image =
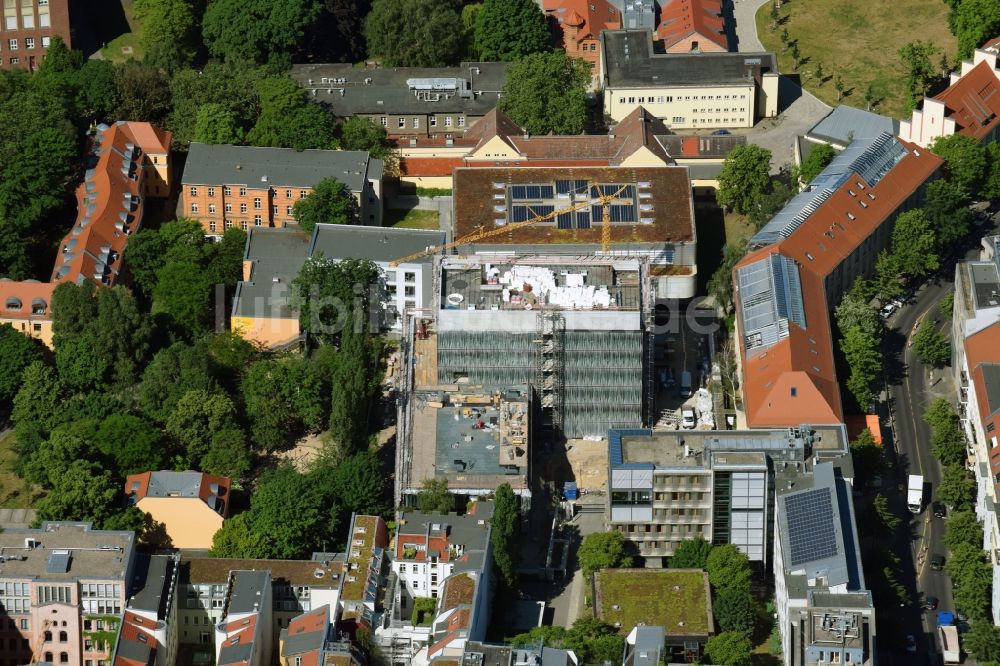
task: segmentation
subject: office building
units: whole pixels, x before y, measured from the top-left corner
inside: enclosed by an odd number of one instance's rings
[[[779,474],[775,484],[774,550],[775,600],[778,630],[781,637],[783,663],[787,666],[823,666],[836,663],[869,666],[875,663],[876,622],[871,593],[866,587],[862,567],[850,484],[840,476],[834,462],[816,463],[809,473],[793,471]]]
[[[655,53],[649,30],[605,30],[601,37],[601,66],[605,113],[618,122],[638,106],[644,106],[650,113],[664,121],[673,130],[753,127],[759,118],[775,117],[779,111],[777,61],[773,53],[689,53]],[[697,40],[700,51],[702,42],[689,35],[679,42],[688,45]]]
[[[850,470],[846,432],[842,424],[825,425],[805,425],[779,430],[717,431],[625,430],[610,432],[607,526],[624,534],[637,547],[647,566],[664,565],[682,541],[700,536],[713,544],[736,544],[752,562],[770,564],[775,477],[781,471],[804,468],[818,461],[834,461]]]
[[[357,202],[357,224],[381,226],[383,205],[382,194],[383,162],[362,151],[312,150],[296,151],[292,149],[226,145],[212,145],[192,142],[182,177],[181,208],[184,216],[201,222],[207,234],[221,236],[227,228],[280,227],[295,225],[294,203],[307,196],[320,181],[332,177],[344,185]]]
[[[22,69],[35,70],[40,64],[51,44],[52,38],[58,35],[68,47],[73,48],[73,29],[71,25],[70,0],[9,0],[3,3],[3,22],[0,26],[0,69]]]
[[[101,662],[109,663],[115,646],[114,636],[117,632],[132,585],[135,563],[134,536],[132,532],[94,530],[91,523],[46,522],[38,529],[4,529],[0,534],[0,614],[6,617],[0,625],[0,639],[9,658],[19,664],[42,662],[94,666]]]
[[[162,524],[172,548],[211,549],[213,536],[222,526],[224,519],[228,516],[230,479],[194,471],[178,472],[164,470],[128,475],[125,484],[125,493],[128,504],[148,514],[157,522]]]

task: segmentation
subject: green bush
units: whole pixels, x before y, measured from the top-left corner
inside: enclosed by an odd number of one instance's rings
[[[431,188],[417,187],[416,192],[417,196],[424,197],[451,196],[452,194],[452,189],[448,188]]]
[[[430,626],[433,621],[436,608],[436,599],[432,598],[421,597],[414,600],[414,604],[412,616],[412,622],[413,626]]]

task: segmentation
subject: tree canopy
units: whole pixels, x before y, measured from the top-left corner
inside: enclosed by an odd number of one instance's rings
[[[588,579],[592,573],[605,568],[632,567],[633,558],[628,552],[628,547],[624,537],[619,531],[589,533],[583,540],[578,550],[577,555],[584,577]]]
[[[715,594],[713,600],[713,610],[715,618],[721,632],[735,632],[750,638],[756,621],[757,611],[757,604],[749,589],[734,587],[724,587]]]
[[[959,0],[953,7],[949,17],[949,24],[958,41],[958,59],[970,58],[974,50],[984,43],[987,39],[994,37],[1000,30],[1000,4],[990,0]]]
[[[311,103],[305,90],[289,77],[270,76],[257,80],[256,87],[260,102],[260,112],[253,127],[247,135],[247,142],[255,146],[292,148],[296,150],[315,149],[328,149],[336,147],[336,127],[331,115],[319,105]]]
[[[836,154],[831,144],[821,143],[813,145],[808,155],[802,162],[799,175],[802,182],[808,184],[830,163]]]
[[[685,539],[679,543],[669,561],[669,568],[690,568],[705,569],[708,557],[712,549],[712,544],[699,535],[692,539]]]
[[[226,60],[241,60],[258,63],[277,62],[290,64],[288,57],[294,53],[298,44],[304,41],[305,34],[319,18],[322,8],[318,0],[212,0],[205,10],[202,29],[205,43],[211,53]]]
[[[486,61],[513,61],[531,54],[549,50],[550,46],[550,34],[545,17],[539,5],[532,0],[483,0],[481,7],[477,14],[475,28],[475,47],[480,58]]]
[[[892,252],[902,274],[915,278],[924,277],[939,267],[938,242],[935,230],[922,209],[915,209],[904,212],[897,217],[892,234]]]
[[[198,109],[195,123],[194,140],[198,142],[209,144],[239,144],[243,138],[243,133],[231,111],[224,105],[220,103],[205,103]]]
[[[200,3],[196,3],[191,0],[137,0],[134,5],[136,19],[141,23],[140,44],[145,52],[145,62],[169,71],[190,65],[194,60],[200,45],[199,25],[200,21]]]
[[[947,547],[952,550],[956,549],[960,544],[966,544],[979,548],[983,543],[983,528],[974,511],[968,510],[960,510],[951,512],[947,522],[944,540]]]
[[[0,417],[6,414],[11,405],[14,398],[20,388],[25,370],[34,362],[43,360],[43,345],[38,341],[14,329],[12,325],[3,322],[0,326]]]
[[[752,647],[751,641],[744,635],[738,632],[723,632],[708,639],[705,650],[706,657],[719,666],[750,666]]]
[[[986,155],[985,148],[976,140],[963,134],[957,133],[936,138],[929,149],[944,160],[944,167],[949,181],[963,192],[968,197],[978,192],[987,173]]]
[[[951,345],[947,337],[932,324],[925,321],[914,335],[912,340],[914,352],[922,363],[935,367],[943,367],[949,363],[951,358]]]
[[[754,144],[749,144],[735,147],[725,158],[722,169],[718,177],[718,187],[716,193],[716,198],[719,205],[741,214],[748,214],[757,206],[761,199],[773,190],[773,182],[769,174],[770,170],[771,152]]]
[[[954,463],[946,466],[943,471],[942,480],[938,487],[938,497],[949,506],[959,510],[972,508],[975,500],[976,484],[963,465]]]
[[[519,513],[517,499],[509,483],[504,483],[497,487],[494,498],[494,509],[491,521],[491,540],[493,547],[494,562],[504,585],[509,591],[515,589],[517,579],[516,574],[519,548],[516,540],[517,530],[519,523]]]
[[[463,32],[458,3],[454,0],[373,0],[372,8],[365,21],[364,32],[370,56],[380,61],[383,66],[398,67],[441,67],[457,64],[463,40]]]
[[[733,588],[750,590],[751,572],[747,556],[733,543],[713,547],[706,561],[706,570],[713,589],[718,590]]]
[[[582,60],[574,58],[561,51],[531,54],[515,62],[508,68],[506,81],[497,107],[530,134],[543,135],[552,132],[559,134],[580,134],[584,129],[586,114],[586,90],[591,78],[590,64]]]
[[[318,223],[339,224],[347,224],[356,223],[358,218],[358,206],[354,197],[348,188],[334,177],[327,177],[320,181],[306,197],[296,201],[294,205],[294,216],[300,228],[304,231],[311,234]]]
[[[455,496],[448,491],[448,480],[424,479],[421,490],[417,493],[417,504],[420,511],[427,513],[437,513],[446,514],[455,510]]]

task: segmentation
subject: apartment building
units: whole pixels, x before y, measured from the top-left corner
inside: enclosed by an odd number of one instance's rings
[[[541,4],[552,31],[555,44],[563,49],[569,55],[590,63],[594,77],[600,77],[600,61],[599,44],[602,31],[622,28],[622,12],[616,5],[608,0],[544,0]]]
[[[876,622],[871,593],[866,587],[862,565],[850,484],[839,473],[839,464],[831,462],[816,463],[809,472],[793,471],[779,473],[775,486],[774,544],[775,602],[778,629],[781,637],[783,663],[787,666],[825,666],[829,664],[852,664],[870,666],[875,663]]]
[[[459,138],[489,111],[495,107],[506,80],[507,62],[463,62],[457,67],[427,68],[405,67],[391,68],[373,67],[357,68],[350,64],[301,64],[292,66],[291,77],[308,91],[313,100],[327,107],[336,118],[364,117],[385,128],[391,139],[446,146],[448,142]]]
[[[997,61],[1000,51],[996,45],[988,45],[974,52],[971,60],[962,61],[959,71],[950,73],[950,87],[933,97],[925,97],[921,108],[913,111],[910,119],[900,122],[900,137],[923,147],[929,146],[937,138],[959,133],[983,143],[990,143],[1000,138],[1000,95],[996,94],[1000,86],[1000,69]]]
[[[958,263],[956,271],[952,332],[954,342],[952,366],[960,395],[960,413],[969,444],[969,462],[977,481],[976,513],[983,526],[983,546],[993,570],[992,621],[1000,626],[1000,490],[997,479],[1000,474],[1000,451],[997,447],[997,427],[1000,421],[1000,326],[997,322],[1000,312],[1000,237],[984,237],[980,261]]]
[[[651,167],[671,165],[673,161],[659,141],[660,136],[670,133],[665,125],[642,107],[637,107],[609,131],[608,135],[561,135],[532,136],[498,109],[491,110],[459,140],[445,149],[436,146],[400,145],[400,176],[404,180],[426,186],[453,187],[453,169],[460,167]]]
[[[340,606],[343,610],[341,619],[354,622],[356,626],[371,626],[376,613],[382,610],[384,575],[388,557],[389,533],[385,522],[379,517],[353,514],[348,534],[350,539],[347,549],[345,571],[342,581],[339,599]]]
[[[656,39],[662,43],[663,53],[716,53],[729,51],[727,30],[733,30],[733,26],[727,26],[724,4],[721,0],[666,0],[661,8],[659,24],[655,32]]]
[[[461,661],[462,666],[533,666],[539,664],[546,666],[578,666],[579,660],[573,651],[548,647],[543,642],[533,645],[514,646],[467,641]],[[454,661],[450,658],[441,658],[431,662],[436,666],[443,666]]]
[[[363,666],[369,662],[360,650],[351,643],[348,637],[339,633],[336,628],[336,613],[331,611],[330,606],[323,606],[317,609],[294,618],[280,634],[279,662],[280,666],[301,666],[305,664],[314,664],[318,666]]]
[[[603,254],[603,224],[606,204],[610,225],[610,256],[649,261],[651,298],[691,298],[695,293],[697,267],[693,204],[688,171],[685,167],[661,166],[652,167],[559,167],[537,168],[513,167],[458,168],[454,172],[454,232],[457,239],[481,230],[498,232],[500,228],[543,216],[537,223],[459,246],[459,253],[483,255],[496,254],[568,255],[573,256]]]
[[[426,480],[446,480],[452,493],[465,497],[474,498],[491,495],[500,484],[508,483],[526,508],[531,504],[531,432],[532,392],[528,386],[514,386],[504,390],[491,390],[472,385],[463,385],[456,390],[428,388],[415,390],[407,414],[407,426],[400,431],[400,442],[405,441],[402,475],[396,479],[403,504],[413,504]]]
[[[802,422],[819,423],[844,422],[839,387],[834,366],[830,313],[857,277],[871,275],[878,253],[887,245],[897,214],[922,204],[924,184],[935,177],[942,161],[930,152],[885,133],[869,138],[857,138],[828,165],[806,190],[797,195],[750,240],[751,252],[734,268],[737,338],[741,343],[744,403],[748,426],[755,428],[793,427]]]
[[[433,256],[416,257],[392,266],[394,261],[445,243],[445,233],[437,231],[326,224],[318,224],[310,237],[291,227],[284,229],[251,228],[244,250],[243,280],[238,283],[233,303],[231,326],[233,331],[267,347],[276,347],[296,339],[301,333],[298,314],[292,302],[291,284],[308,258],[321,256],[332,261],[344,259],[369,259],[383,269],[380,283],[376,286],[386,315],[382,325],[386,330],[401,330],[401,317],[404,312],[428,307],[432,302]]]
[[[427,662],[448,657],[461,658],[469,641],[484,641],[490,618],[492,563],[491,546],[488,542],[482,567],[454,573],[445,580],[431,626],[431,639],[426,651]],[[423,666],[422,654],[411,662],[416,666]]]
[[[112,666],[172,666],[176,664],[178,640],[177,614],[178,602],[179,557],[175,556],[140,554],[137,558],[134,580],[135,588],[125,608],[112,662]]]
[[[224,519],[228,516],[230,480],[225,477],[211,475],[193,471],[179,472],[164,470],[131,475],[127,477],[124,488],[127,503],[150,515],[156,521],[162,524],[173,548],[209,549],[214,535],[222,526]]]
[[[780,470],[804,469],[821,461],[837,461],[850,476],[847,434],[843,424],[803,425],[781,430],[699,431],[612,430],[609,435],[609,462],[607,526],[624,534],[638,549],[647,566],[664,565],[682,541],[699,536],[715,544],[733,543],[746,553],[750,561],[770,565],[775,479]]]
[[[0,280],[0,301],[2,305],[0,312],[0,324],[8,324],[23,334],[39,340],[48,347],[52,348],[52,320],[50,306],[54,289],[56,284],[28,280],[22,281]]]
[[[226,145],[212,145],[193,142],[190,147],[182,179],[181,208],[183,216],[200,221],[208,235],[221,236],[227,228],[280,227],[295,225],[294,202],[306,197],[319,182],[327,178],[335,178],[347,188],[356,200],[358,211],[357,224],[381,226],[383,204],[382,195],[383,162],[362,151],[312,150],[296,151],[292,149]]]
[[[445,515],[402,510],[400,514],[391,568],[399,582],[400,608],[407,617],[416,598],[438,598],[446,579],[456,572],[481,569],[489,548],[490,530],[489,523],[492,517],[493,505],[492,501],[475,501],[468,513],[461,515],[452,513]]]
[[[650,32],[646,30],[603,31],[601,38],[601,66],[605,113],[618,122],[638,106],[645,106],[648,111],[665,122],[672,130],[752,127],[761,118],[777,116],[779,110],[777,61],[773,53],[655,53]]]
[[[231,572],[226,592],[222,618],[215,628],[215,663],[219,666],[269,666],[272,662],[271,604],[272,584],[270,571],[241,570]]]
[[[0,25],[0,69],[24,68],[32,70],[39,66],[54,36],[58,36],[71,48],[73,43],[73,30],[71,26],[70,0],[3,0],[3,21]]]
[[[117,633],[126,602],[132,589],[136,555],[133,532],[94,530],[91,523],[46,522],[38,529],[5,529],[0,534],[0,642],[5,647],[4,654],[17,664],[41,662],[90,666],[110,663],[115,640],[107,638]]]

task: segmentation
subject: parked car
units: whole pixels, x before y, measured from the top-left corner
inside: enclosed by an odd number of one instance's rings
[[[682,409],[682,427],[685,429],[692,429],[696,427],[696,422],[695,413],[693,409]]]
[[[731,135],[731,132],[727,129],[720,129],[713,132],[712,133],[713,136],[727,136]]]
[[[894,301],[890,301],[890,302],[883,306],[880,312],[883,319],[887,319],[899,308],[898,302]]]
[[[944,504],[940,502],[933,502],[933,513],[935,517],[940,518],[946,518],[947,514],[946,508]]]
[[[906,637],[906,651],[910,653],[914,653],[917,651],[916,640],[912,634],[908,634]]]
[[[929,611],[936,610],[939,602],[937,598],[932,596],[926,596],[923,601],[921,605],[922,609]]]
[[[931,555],[930,562],[931,569],[936,571],[940,571],[944,568],[945,562],[945,557],[939,554]]]

